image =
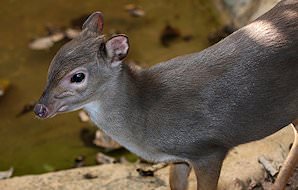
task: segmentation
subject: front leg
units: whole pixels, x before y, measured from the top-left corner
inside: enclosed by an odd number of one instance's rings
[[[170,184],[171,190],[187,190],[188,186],[188,177],[191,170],[191,168],[189,164],[181,162],[182,163],[177,163],[171,164],[170,173]]]
[[[197,160],[195,160],[191,161],[191,164],[195,172],[197,180],[197,190],[216,190],[217,188],[218,181],[222,164],[227,152],[226,150],[221,150],[215,152],[210,155],[205,156],[201,157]]]

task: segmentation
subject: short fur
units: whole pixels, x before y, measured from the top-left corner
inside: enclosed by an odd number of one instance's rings
[[[186,162],[193,166],[200,181],[198,185],[204,189],[215,189],[222,162],[226,154],[231,148],[240,144],[260,139],[278,131],[298,117],[298,5],[297,0],[287,0],[280,3],[271,10],[250,24],[235,32],[217,44],[200,52],[172,59],[147,69],[137,70],[125,64],[114,67],[110,67],[110,59],[106,54],[103,37],[85,29],[79,37],[70,42],[59,51],[52,63],[49,73],[48,85],[40,102],[44,104],[55,101],[52,97],[62,92],[59,82],[68,73],[78,67],[86,67],[89,72],[88,88],[82,90],[76,98],[67,101],[74,106],[69,111],[83,107],[90,115],[93,122],[113,138],[128,149],[145,159],[156,162]]]

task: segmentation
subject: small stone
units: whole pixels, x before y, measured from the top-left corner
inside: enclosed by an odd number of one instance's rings
[[[122,163],[123,165],[123,163],[126,164],[131,163],[123,156],[121,156],[119,160],[121,164]]]
[[[143,177],[150,176],[154,176],[154,173],[161,169],[165,168],[165,167],[169,165],[166,163],[157,163],[159,164],[155,164],[150,166],[144,167],[140,167],[135,170],[139,173],[140,176],[145,176]]]
[[[85,156],[81,155],[79,155],[79,156],[75,158],[74,163],[75,161],[74,166],[76,168],[81,167],[85,165]]]
[[[124,9],[133,17],[143,17],[145,15],[145,11],[140,7],[134,4],[128,4],[126,5],[125,5]]]
[[[48,49],[54,45],[54,43],[52,39],[50,38],[52,37],[47,36],[49,37],[45,37],[39,38],[35,40],[34,40],[30,43],[29,44],[29,48],[35,50],[43,50]]]
[[[264,189],[261,182],[259,181],[257,181],[253,179],[252,178],[249,182],[248,187],[245,189],[252,190],[263,190]]]
[[[108,136],[100,130],[97,130],[95,136],[95,138],[93,142],[95,145],[108,149],[117,149],[123,147],[115,141],[110,137]]]
[[[49,36],[51,40],[55,43],[56,42],[58,42],[64,39],[65,36],[66,35],[61,32],[58,33],[55,33],[50,36]]]
[[[77,35],[78,37],[81,31],[76,29],[68,28],[67,30],[66,28],[65,34],[67,38],[72,39],[77,37]]]
[[[274,166],[273,161],[270,161],[262,155],[262,157],[261,155],[258,159],[259,163],[263,166],[266,171],[267,172],[273,177],[277,175],[279,171],[278,170],[278,169],[274,167],[275,165]]]
[[[29,43],[29,48],[35,50],[45,50],[51,48],[54,44],[55,43],[60,41],[64,39],[65,38],[65,34],[62,32],[57,32],[45,37],[38,38]]]
[[[90,173],[87,173],[83,175],[84,179],[94,179],[98,177],[99,176],[94,175]]]
[[[80,111],[78,115],[81,122],[86,122],[90,121],[90,119],[88,115],[85,111]]]
[[[0,174],[0,181],[2,179],[6,179],[11,177],[13,175],[14,169],[12,166],[9,170],[5,171],[1,171]]]
[[[248,188],[246,187],[244,182],[237,178],[236,178],[230,183],[232,184],[230,184],[228,189],[239,190],[244,190]]]
[[[148,170],[144,170],[140,168],[137,168],[136,170],[139,174],[140,176],[145,177],[153,177],[154,175],[154,171]]]
[[[107,164],[116,163],[116,159],[112,157],[106,155],[102,153],[97,153],[96,158],[97,165],[98,164]]]

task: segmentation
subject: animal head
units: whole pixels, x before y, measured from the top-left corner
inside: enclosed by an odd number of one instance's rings
[[[34,109],[35,114],[41,118],[47,118],[55,116],[58,113],[74,111],[81,108],[86,104],[94,100],[95,97],[105,90],[105,84],[113,78],[121,69],[122,60],[125,58],[128,52],[129,46],[128,38],[124,35],[117,35],[107,40],[105,40],[102,34],[104,22],[102,14],[99,12],[95,12],[83,23],[82,31],[79,36],[67,43],[57,52],[50,65],[48,73],[47,83],[44,91]]]

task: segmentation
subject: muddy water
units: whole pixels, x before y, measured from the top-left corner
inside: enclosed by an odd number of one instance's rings
[[[88,164],[94,164],[95,154],[99,149],[86,147],[80,139],[80,130],[85,127],[91,130],[96,130],[89,124],[84,124],[79,121],[76,113],[60,115],[48,120],[38,120],[30,113],[18,118],[15,117],[25,104],[39,97],[45,83],[48,65],[52,57],[62,44],[57,44],[49,50],[39,51],[30,50],[27,45],[31,38],[46,35],[45,26],[50,25],[58,27],[65,27],[69,26],[71,19],[99,10],[104,13],[106,22],[104,32],[109,33],[116,31],[120,31],[130,36],[131,51],[128,59],[136,60],[143,66],[149,66],[161,61],[183,54],[201,50],[208,46],[207,37],[208,33],[215,30],[221,25],[217,14],[210,0],[169,0],[157,1],[101,0],[90,0],[86,1],[76,0],[42,0],[32,0],[28,1],[14,0],[0,0],[0,78],[11,80],[12,86],[4,97],[0,97],[0,170],[6,170],[12,165],[15,169],[15,175],[39,173],[72,167],[75,157],[79,155],[86,155]],[[163,47],[159,40],[160,33],[167,23],[180,29],[182,35],[194,35],[193,39],[189,43],[179,39],[167,48]],[[146,12],[145,16],[141,18],[133,18],[124,11],[123,6],[129,3],[135,3],[143,7]]]

